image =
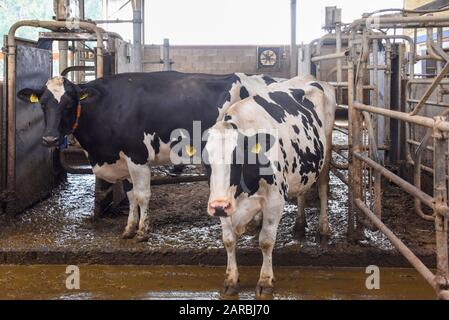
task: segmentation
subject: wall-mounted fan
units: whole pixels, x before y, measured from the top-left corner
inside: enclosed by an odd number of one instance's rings
[[[258,50],[258,67],[259,69],[264,68],[278,68],[280,65],[280,48],[276,47],[259,47]]]

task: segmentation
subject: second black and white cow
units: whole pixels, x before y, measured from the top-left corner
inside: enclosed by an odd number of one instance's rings
[[[231,105],[254,94],[276,81],[263,75],[250,76],[243,74],[220,75],[186,74],[175,72],[160,72],[156,73],[145,73],[123,74],[101,78],[83,85],[77,85],[62,77],[51,78],[43,88],[19,90],[18,97],[27,103],[40,104],[43,110],[45,119],[45,130],[43,134],[43,143],[50,147],[58,147],[65,136],[72,133],[86,152],[96,176],[111,183],[125,180],[131,182],[132,186],[127,193],[130,204],[129,220],[123,238],[132,238],[137,234],[137,241],[145,241],[148,237],[149,225],[149,214],[148,210],[151,193],[151,165],[166,165],[172,163],[178,164],[196,156],[197,150],[202,149],[202,145],[194,146],[195,123],[199,124],[199,144],[203,132],[220,120]],[[179,147],[185,144],[185,148],[181,151]]]
[[[303,197],[316,181],[321,199],[320,232],[323,236],[329,235],[327,212],[328,171],[331,153],[332,133],[335,115],[336,105],[334,88],[324,83],[296,78],[289,81],[273,85],[265,91],[235,104],[227,111],[224,121],[217,123],[209,132],[206,150],[211,193],[208,208],[208,214],[221,218],[224,244],[228,254],[227,275],[224,287],[224,295],[233,295],[237,293],[239,277],[236,259],[236,244],[238,239],[254,219],[261,219],[262,225],[258,241],[263,254],[263,264],[256,292],[258,296],[272,295],[274,276],[272,266],[272,254],[279,225],[287,199],[299,199],[298,220],[303,220],[304,210]]]

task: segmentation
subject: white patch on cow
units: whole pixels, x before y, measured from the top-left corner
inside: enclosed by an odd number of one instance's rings
[[[135,204],[139,206],[140,210],[140,217],[138,229],[138,236],[141,237],[147,236],[149,228],[149,203],[151,196],[151,170],[149,164],[139,165],[141,164],[136,164],[128,157],[124,156],[129,172],[130,177],[133,185],[132,193],[132,197]],[[129,217],[128,223],[127,230],[133,227],[136,223],[135,219],[136,215],[131,216],[133,217]]]
[[[120,152],[120,159],[113,164],[96,165],[93,169],[95,176],[106,181],[110,183],[116,183],[123,180],[128,179],[130,176],[127,163],[127,159],[126,155],[122,152]]]
[[[152,145],[153,141],[155,137],[155,134],[152,135],[148,134],[144,134],[144,139],[143,143],[144,143],[147,149],[149,155],[148,158],[148,162],[154,162],[155,158],[155,151]]]
[[[217,117],[217,122],[223,120],[225,115],[228,110],[229,107],[231,106],[240,99],[240,90],[242,86],[241,83],[237,82],[232,84],[231,90],[229,92],[231,99],[230,101],[226,101],[223,105],[218,108],[219,114],[218,119]]]
[[[65,93],[64,82],[64,77],[59,76],[53,78],[48,81],[46,85],[48,90],[52,93],[55,99],[60,103],[62,97]]]
[[[171,155],[171,150],[170,143],[165,143],[159,139],[159,153],[156,154],[156,152],[153,147],[152,143],[155,138],[155,134],[151,135],[149,134],[145,134],[143,143],[144,143],[148,151],[149,155],[148,162],[152,165],[168,165],[172,163],[172,160],[181,160],[181,158],[176,155]],[[184,133],[181,135],[185,137]]]
[[[238,133],[228,124],[224,122],[220,122],[209,131],[209,138],[206,147],[209,163],[212,169],[212,173],[210,179],[210,191],[211,189],[210,199],[216,201],[227,201],[233,204],[234,200],[234,195],[236,191],[235,187],[230,187],[230,180],[232,157],[238,141]]]

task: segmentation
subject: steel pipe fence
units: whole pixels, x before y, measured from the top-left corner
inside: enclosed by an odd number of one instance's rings
[[[348,147],[335,146],[333,151],[341,160],[332,162],[332,172],[347,185],[349,190],[348,221],[348,239],[360,240],[365,226],[374,227],[384,234],[394,246],[426,280],[434,288],[439,299],[449,300],[448,241],[448,226],[449,212],[448,199],[449,163],[448,159],[449,145],[449,104],[442,101],[444,96],[449,94],[449,89],[443,86],[449,84],[449,55],[443,46],[442,27],[449,27],[449,16],[434,16],[419,14],[405,16],[399,15],[364,17],[344,27],[337,26],[335,32],[312,42],[310,62],[317,65],[316,69],[321,75],[322,61],[334,60],[338,62],[329,74],[338,74],[337,81],[329,79],[336,89],[339,104],[346,105],[342,98],[342,90],[347,91],[348,119]],[[390,181],[413,197],[417,219],[434,222],[435,230],[436,274],[432,272],[382,221],[382,181]],[[437,61],[436,75],[429,79],[427,75],[416,74],[415,64],[423,60]],[[419,55],[417,51],[418,29],[425,29],[427,37],[427,54]],[[423,171],[433,176],[433,194],[428,194],[422,190],[421,179]],[[327,39],[336,39],[336,52],[321,55],[323,42]],[[404,166],[413,168],[413,181],[409,182],[399,174]],[[420,100],[412,97],[416,86],[427,86]],[[427,116],[429,106],[443,109],[435,117]],[[425,152],[433,155],[431,165],[422,163]],[[413,35],[399,35],[397,31],[411,28]],[[342,39],[349,40],[346,48],[341,47]],[[431,214],[424,213],[422,204],[431,210]],[[347,71],[347,80],[341,76],[343,71]],[[418,134],[418,129],[425,133],[423,137]],[[394,34],[389,34],[387,29],[394,29]],[[438,99],[430,100],[435,94]],[[340,162],[346,158],[346,163]],[[343,131],[337,126],[336,130]]]

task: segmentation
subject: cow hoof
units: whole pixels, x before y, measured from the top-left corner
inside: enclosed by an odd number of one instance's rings
[[[225,280],[223,288],[220,294],[222,299],[230,298],[234,298],[239,296],[240,288],[239,283],[233,283],[235,282],[229,280]]]
[[[318,231],[316,237],[317,241],[315,242],[319,243],[324,246],[328,245],[330,240],[330,235],[328,234],[322,234],[319,232]]]
[[[122,235],[122,239],[127,240],[133,239],[136,235],[136,231],[128,231],[126,229]]]
[[[274,297],[274,286],[267,281],[265,280],[263,281],[259,281],[256,288],[256,299],[261,300],[272,300]]]
[[[149,238],[150,238],[149,235],[145,234],[143,234],[137,233],[137,235],[135,239],[137,243],[143,243],[148,242]]]
[[[300,226],[296,225],[293,230],[293,236],[295,240],[301,241],[306,239],[306,230],[304,226]]]

